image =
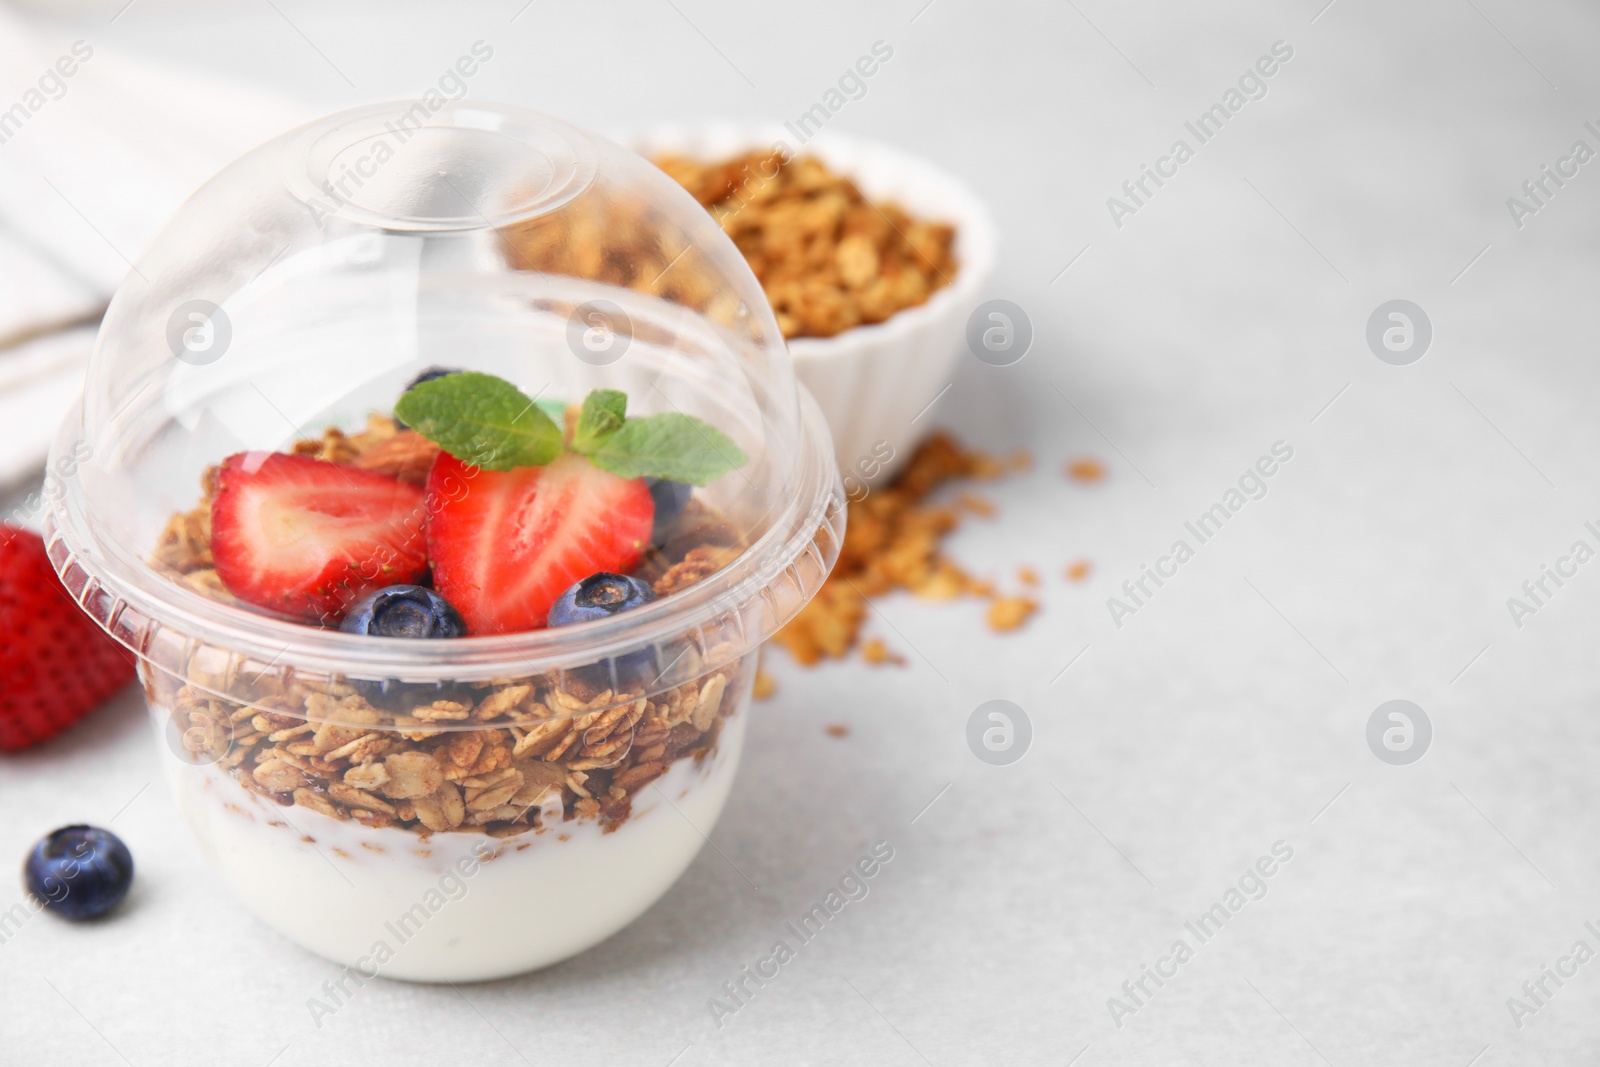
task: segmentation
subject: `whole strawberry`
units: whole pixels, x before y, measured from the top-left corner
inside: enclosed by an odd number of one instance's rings
[[[0,751],[18,749],[43,741],[69,727],[130,681],[134,674],[133,656],[102,631],[74,602],[56,575],[38,534],[0,523],[0,632],[7,636],[0,644]]]

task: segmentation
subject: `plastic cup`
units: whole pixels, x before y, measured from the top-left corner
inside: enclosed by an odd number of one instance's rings
[[[697,203],[645,160],[593,135],[535,113],[483,104],[395,104],[349,111],[279,137],[234,163],[197,191],[138,262],[111,304],[90,365],[81,406],[64,422],[52,454],[75,468],[51,504],[46,542],[63,581],[93,618],[137,654],[164,774],[201,850],[248,909],[299,944],[365,975],[432,981],[484,980],[549,965],[611,936],[655,902],[698,854],[730,794],[742,748],[759,646],[815,593],[840,551],[845,508],[825,423],[801,387],[759,286],[735,247]],[[286,450],[333,427],[355,434],[371,412],[389,412],[408,380],[431,365],[496,373],[542,401],[575,402],[592,388],[624,389],[631,414],[684,411],[733,437],[750,461],[694,494],[722,551],[719,568],[683,590],[607,619],[558,628],[427,641],[367,637],[291,620],[231,600],[204,567],[178,572],[154,554],[172,519],[196,509],[205,472],[230,453]]]

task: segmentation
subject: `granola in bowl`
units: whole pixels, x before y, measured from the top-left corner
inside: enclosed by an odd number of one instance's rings
[[[705,161],[674,155],[657,158],[655,162],[708,210],[743,253],[764,288],[785,337],[831,337],[857,326],[883,322],[898,312],[922,305],[960,272],[954,249],[955,228],[947,222],[915,218],[897,203],[870,201],[851,179],[830,169],[823,160],[769,149],[722,160]]]
[[[798,145],[787,128],[712,122],[660,126],[627,138],[627,143],[662,167],[697,199],[735,243],[761,281],[790,347],[797,375],[821,405],[833,433],[835,454],[845,478],[880,485],[893,478],[909,459],[925,430],[925,416],[941,399],[967,346],[967,321],[987,295],[998,257],[998,235],[986,204],[959,179],[938,166],[883,143],[822,132]]]

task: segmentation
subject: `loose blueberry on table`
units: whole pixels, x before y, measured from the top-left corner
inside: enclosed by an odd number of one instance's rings
[[[24,880],[27,891],[47,910],[72,921],[92,919],[107,913],[124,899],[132,883],[134,869],[132,857],[125,844],[111,831],[84,825],[73,825],[56,830],[38,841],[29,852],[24,865]]]

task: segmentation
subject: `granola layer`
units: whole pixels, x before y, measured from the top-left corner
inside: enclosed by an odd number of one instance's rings
[[[702,760],[714,750],[724,722],[743,702],[754,679],[754,655],[737,658],[720,648],[708,650],[721,666],[657,694],[611,665],[528,678],[438,687],[398,684],[396,697],[375,704],[347,679],[301,676],[286,667],[254,675],[233,660],[219,668],[187,663],[182,676],[150,665],[144,678],[151,707],[168,713],[184,754],[193,762],[217,765],[259,796],[375,827],[397,827],[423,833],[476,831],[504,837],[538,828],[558,799],[564,820],[597,820],[609,833],[629,817],[633,798],[679,759]],[[722,569],[745,547],[738,532],[698,498],[691,498],[634,571],[661,597],[685,588]],[[293,452],[422,482],[438,447],[385,415],[373,414],[364,430],[350,435],[335,427],[294,445]],[[211,506],[216,484],[214,468],[202,477],[202,498],[194,508],[172,516],[159,539],[151,564],[170,577],[212,598],[238,604],[218,578],[211,552]],[[677,662],[691,671],[702,654],[686,640]]]
[[[226,770],[242,787],[265,798],[373,827],[397,827],[424,833],[461,831],[509,837],[539,827],[557,800],[565,820],[598,820],[609,833],[629,817],[634,797],[680,759],[702,760],[714,751],[725,720],[740,709],[753,679],[753,655],[653,697],[604,691],[588,697],[565,689],[520,681],[488,689],[477,703],[441,699],[410,709],[397,725],[393,713],[374,707],[349,685],[291,679],[279,692],[243,704],[221,698],[200,685],[151,670],[145,682],[152,707],[169,714],[186,757]]]

